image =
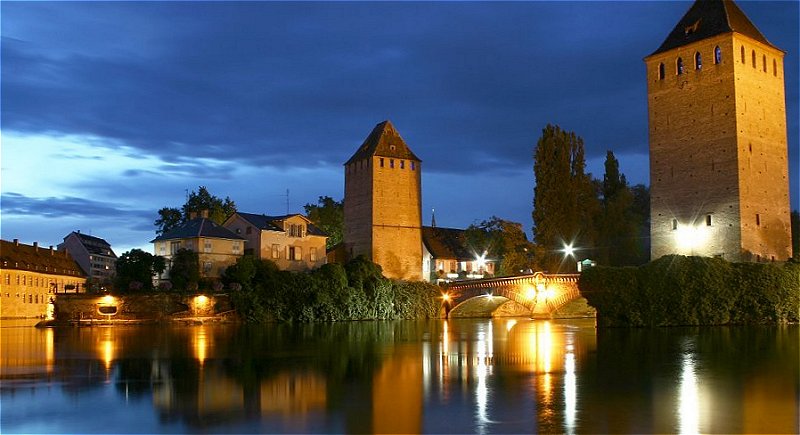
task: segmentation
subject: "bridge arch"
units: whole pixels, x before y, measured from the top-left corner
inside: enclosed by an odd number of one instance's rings
[[[581,297],[577,284],[579,274],[548,274],[537,272],[532,274],[509,277],[457,282],[452,284],[447,289],[445,295],[445,309],[448,317],[488,317],[503,307],[506,315],[524,315],[549,317],[563,306]]]

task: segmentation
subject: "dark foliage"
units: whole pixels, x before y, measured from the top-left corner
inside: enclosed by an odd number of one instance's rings
[[[583,272],[579,284],[580,291],[590,304],[598,310],[598,326],[650,326],[746,324],[767,324],[799,321],[800,312],[800,265],[789,262],[784,264],[729,263],[721,259],[701,257],[667,256],[637,268],[596,267]]]
[[[283,321],[296,322],[390,319],[420,319],[437,317],[440,307],[440,291],[438,287],[424,282],[392,281],[382,276],[380,267],[360,256],[343,266],[339,264],[326,264],[318,269],[306,272],[296,272],[280,271],[272,262],[245,255],[234,265],[228,268],[223,279],[230,288],[241,288],[230,293],[232,303],[243,319],[252,322]]]
[[[165,268],[165,262],[163,257],[153,255],[139,249],[133,249],[123,254],[117,259],[116,264],[115,290],[120,292],[131,291],[135,292],[145,290],[143,291],[153,290],[152,281],[153,276],[162,273]]]

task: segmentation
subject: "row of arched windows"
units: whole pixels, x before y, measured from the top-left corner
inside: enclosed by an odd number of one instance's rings
[[[702,56],[699,51],[694,54],[694,69],[698,71],[702,69]],[[676,74],[679,75],[683,74],[685,71],[683,59],[679,56],[676,61]],[[713,54],[714,64],[720,64],[722,59],[722,53],[720,47],[716,46]],[[663,62],[659,64],[658,76],[659,80],[663,80],[665,77],[665,66]]]
[[[751,52],[751,64],[754,69],[757,68],[757,56],[754,48]],[[741,55],[741,63],[746,65],[746,50],[743,44],[740,49]],[[762,71],[766,73],[768,68],[767,63],[767,58],[765,54],[762,57]],[[773,75],[777,77],[777,60],[773,58],[772,63]]]

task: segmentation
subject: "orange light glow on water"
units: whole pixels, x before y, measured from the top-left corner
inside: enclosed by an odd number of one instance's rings
[[[208,347],[209,345],[208,340],[207,333],[203,325],[195,330],[195,334],[193,340],[193,345],[195,358],[199,361],[202,366],[207,356]]]

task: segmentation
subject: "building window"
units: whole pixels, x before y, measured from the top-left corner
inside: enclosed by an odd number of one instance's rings
[[[390,168],[394,168],[394,159],[390,159],[389,164],[390,164]]]
[[[672,230],[677,230],[678,226],[678,223],[676,219],[673,219],[672,222]]]
[[[277,244],[273,244],[272,247],[272,257],[273,259],[277,259],[281,256],[279,254],[280,252],[280,246]]]
[[[241,250],[241,242],[239,241],[233,241],[232,244],[232,250],[233,254],[239,254]]]
[[[777,62],[774,58],[773,63],[773,75],[776,76],[777,76]]]
[[[721,62],[721,50],[719,46],[716,46],[714,50],[714,63],[716,64],[720,64]]]
[[[210,240],[206,240],[205,242],[204,240],[204,252],[207,253],[211,253],[212,251],[212,244]]]
[[[411,163],[411,169],[412,171],[416,169],[415,161],[414,163],[413,161],[409,163]]]
[[[212,268],[212,262],[204,262],[203,266],[204,274],[208,274],[211,272]]]
[[[5,277],[5,283],[6,285],[10,285],[10,274],[6,274]]]
[[[317,250],[315,247],[311,247],[309,251],[309,253],[310,261],[315,262],[316,262],[317,258],[316,256]]]
[[[712,226],[712,216],[711,214],[707,214],[706,217],[706,226]]]
[[[385,159],[381,158],[379,160],[379,165],[382,169],[384,166],[384,160]]]
[[[679,57],[677,60],[676,65],[677,74],[679,75],[683,74],[684,70],[682,59],[682,58]]]
[[[753,49],[751,53],[752,67],[755,68],[756,68],[756,54],[754,50]]]
[[[24,275],[23,274],[22,281],[22,285],[26,285],[27,277]]]
[[[755,216],[756,220],[756,225],[759,226],[760,226],[761,222],[760,218],[760,214],[756,214]]]
[[[302,251],[300,247],[288,247],[288,259],[293,261],[297,261],[302,259]]]
[[[180,248],[181,244],[180,245],[180,241],[174,241],[170,243],[170,251],[171,255],[175,255]]]
[[[741,47],[741,63],[744,64],[746,63],[745,56],[745,49],[743,45]]]
[[[404,164],[404,160],[400,160],[400,169],[404,169],[405,165]]]
[[[19,285],[20,283],[20,275],[16,275],[16,285]]]
[[[697,70],[701,70],[702,68],[702,58],[700,53],[698,52],[696,52],[695,57],[695,69]]]
[[[665,77],[665,68],[663,63],[660,63],[658,69],[658,78],[659,80],[663,80]]]
[[[163,244],[159,244],[159,252],[161,256],[164,256],[166,253],[166,245],[162,243]]]

